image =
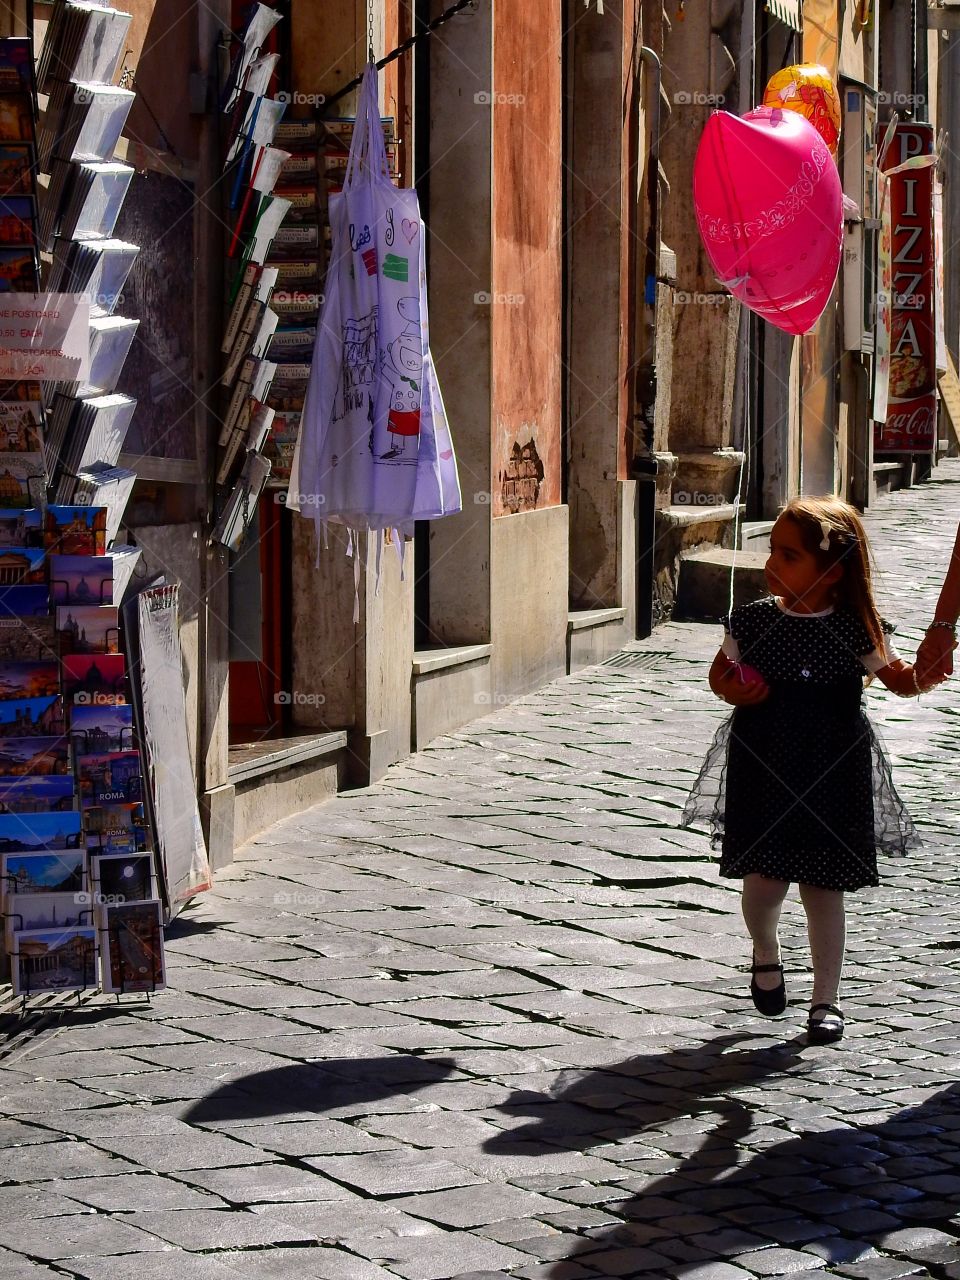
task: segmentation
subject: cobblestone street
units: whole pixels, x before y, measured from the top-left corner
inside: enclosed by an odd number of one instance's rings
[[[393,768],[381,784],[342,796],[266,832],[169,931],[170,988],[148,1007],[93,1006],[27,1036],[7,1017],[8,1051],[1,1070],[0,1280],[70,1275],[98,1280],[228,1280],[294,1276],[330,1280],[659,1277],[675,1280],[732,1280],[812,1273],[878,1280],[907,1276],[960,1277],[960,922],[956,912],[960,842],[960,677],[917,703],[872,687],[866,695],[926,844],[911,860],[882,867],[883,886],[851,897],[849,957],[842,996],[848,1034],[838,1047],[808,1047],[803,1033],[810,982],[800,904],[791,896],[784,920],[789,1010],[780,1020],[762,1020],[751,1005],[736,884],[719,880],[706,837],[676,829],[685,795],[723,709],[706,685],[718,627],[670,623],[636,648],[663,656],[644,669],[589,668],[501,709]],[[883,499],[868,521],[882,571],[880,603],[911,659],[935,601],[960,514],[960,462],[948,462],[930,484]]]

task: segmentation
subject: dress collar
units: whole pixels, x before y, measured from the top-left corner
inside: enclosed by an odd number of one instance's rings
[[[828,616],[835,612],[835,606],[830,606],[825,610],[817,612],[803,612],[788,609],[783,603],[782,598],[774,596],[773,599],[780,611],[789,616],[807,618],[818,618]]]

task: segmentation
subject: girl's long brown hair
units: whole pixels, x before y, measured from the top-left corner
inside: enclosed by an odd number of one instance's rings
[[[843,575],[834,588],[834,602],[856,614],[862,620],[877,648],[882,648],[884,636],[880,615],[874,599],[870,548],[865,529],[857,511],[841,499],[831,496],[795,498],[783,508],[781,515],[791,520],[798,528],[805,548],[814,555],[825,573],[839,563],[843,569]],[[826,534],[829,541],[829,551],[821,548]]]

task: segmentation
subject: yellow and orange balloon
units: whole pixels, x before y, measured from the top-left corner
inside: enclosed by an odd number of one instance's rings
[[[763,106],[794,111],[808,120],[819,133],[835,158],[841,127],[841,103],[837,89],[826,67],[812,63],[803,63],[789,66],[775,73],[767,83],[762,100]]]

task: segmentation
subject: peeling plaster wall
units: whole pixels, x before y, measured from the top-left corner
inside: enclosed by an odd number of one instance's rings
[[[530,0],[527,4],[510,6],[508,15],[494,27],[493,122],[493,254],[490,299],[493,352],[493,515],[501,516],[512,511],[497,477],[510,478],[513,449],[533,443],[544,476],[536,491],[536,507],[528,500],[518,509],[531,510],[558,505],[561,495],[560,453],[561,347],[561,7],[552,0]]]

